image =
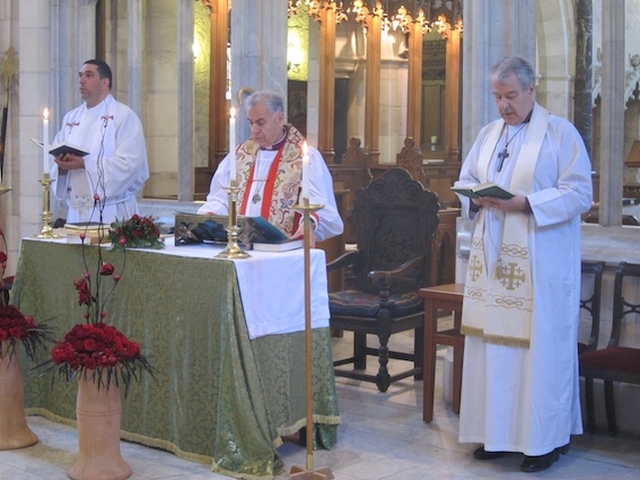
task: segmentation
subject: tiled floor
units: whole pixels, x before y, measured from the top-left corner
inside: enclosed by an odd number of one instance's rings
[[[549,470],[536,474],[521,473],[518,469],[522,457],[518,455],[486,462],[476,461],[470,456],[474,446],[457,443],[458,418],[442,400],[442,356],[440,359],[438,373],[434,421],[428,425],[421,420],[422,383],[409,380],[392,385],[388,393],[378,393],[374,385],[343,379],[336,379],[342,421],[337,446],[331,451],[319,451],[314,453],[314,467],[330,467],[336,480],[500,479],[534,478],[557,479],[600,479],[605,477],[625,480],[640,478],[640,438],[612,438],[603,433],[599,435],[583,435],[574,439],[569,453],[565,455]],[[0,452],[0,480],[62,480],[67,478],[66,471],[72,465],[77,449],[77,437],[75,429],[59,425],[39,417],[28,417],[29,424],[40,440],[35,446],[19,450]],[[134,470],[131,479],[211,480],[229,478],[211,473],[208,466],[181,460],[172,454],[122,441],[122,455]],[[292,465],[305,466],[306,448],[286,442],[280,449],[287,471],[276,478],[285,480]],[[339,352],[349,344],[349,335],[335,340],[334,351]]]

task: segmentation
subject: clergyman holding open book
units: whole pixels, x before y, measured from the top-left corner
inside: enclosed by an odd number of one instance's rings
[[[284,98],[271,90],[255,91],[244,101],[251,134],[250,138],[238,146],[233,154],[229,154],[222,160],[212,178],[206,203],[199,208],[198,213],[222,215],[228,215],[228,194],[225,188],[229,186],[231,160],[236,162],[236,180],[239,188],[237,213],[249,217],[263,217],[282,231],[289,239],[301,238],[305,232],[300,213],[295,211],[293,206],[302,202],[301,189],[303,144],[306,140],[293,125],[285,123]],[[315,241],[322,241],[342,233],[343,222],[338,212],[334,195],[332,178],[324,160],[317,149],[309,146],[309,204],[321,204],[325,206],[311,215]]]
[[[465,288],[461,331],[465,334],[459,438],[460,442],[481,444],[472,453],[477,460],[491,460],[514,453],[525,454],[520,469],[529,472],[545,470],[568,451],[571,435],[582,433],[579,387],[577,345],[581,276],[580,215],[590,208],[592,200],[591,165],[582,139],[574,126],[566,120],[551,114],[535,101],[535,74],[530,64],[520,57],[506,57],[493,66],[490,77],[493,95],[501,118],[482,128],[463,164],[456,187],[467,188],[486,182],[494,182],[515,195],[510,199],[459,196],[463,211],[474,223]]]
[[[66,222],[101,222],[108,225],[116,220],[127,220],[139,211],[135,193],[141,189],[149,176],[144,135],[140,119],[129,107],[115,100],[111,94],[112,74],[110,67],[102,60],[88,60],[83,65],[78,75],[79,90],[84,102],[64,116],[61,127],[52,144],[71,143],[90,153],[85,156],[63,153],[55,156],[49,172],[53,181],[52,190],[56,197],[68,205]],[[96,201],[103,202],[102,208],[98,208]]]

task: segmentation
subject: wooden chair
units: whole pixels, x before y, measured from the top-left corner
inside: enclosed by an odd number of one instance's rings
[[[420,183],[412,179],[405,169],[393,168],[356,193],[353,215],[357,240],[357,251],[348,252],[327,265],[328,272],[340,268],[351,268],[355,283],[354,289],[330,293],[331,328],[355,332],[353,356],[334,361],[335,375],[375,383],[380,391],[385,392],[392,382],[411,376],[422,379],[423,359],[423,302],[418,293],[419,288],[431,285],[431,246],[437,227],[439,206],[436,194],[425,190]],[[414,329],[414,352],[392,351],[388,348],[391,334]],[[411,368],[392,375],[388,371],[389,358],[412,362]],[[377,375],[366,374],[367,355],[377,356],[379,365]],[[376,335],[379,344],[377,348],[367,347],[367,335]],[[337,368],[353,363],[353,369]]]
[[[587,343],[578,341],[578,354],[597,349],[599,337],[600,321],[601,299],[602,279],[605,262],[601,261],[582,261],[581,268],[583,283],[586,279],[590,279],[590,296],[580,299],[580,308],[589,313],[589,327],[590,333]]]
[[[632,321],[637,321],[640,314],[640,299],[635,303],[625,298],[624,293],[624,286],[634,280],[637,282],[640,278],[640,265],[621,262],[618,266],[615,273],[612,324],[610,338],[606,348],[587,351],[579,355],[580,375],[585,377],[585,400],[587,416],[587,430],[595,433],[595,420],[593,396],[593,379],[600,379],[604,381],[604,392],[606,413],[609,432],[612,436],[617,434],[617,429],[614,405],[613,382],[640,384],[640,349],[621,345],[621,335],[625,320]]]

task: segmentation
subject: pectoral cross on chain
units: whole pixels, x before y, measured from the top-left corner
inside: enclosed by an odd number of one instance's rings
[[[498,171],[501,171],[502,168],[504,163],[504,160],[509,157],[509,154],[506,147],[498,154],[499,163],[498,166]]]

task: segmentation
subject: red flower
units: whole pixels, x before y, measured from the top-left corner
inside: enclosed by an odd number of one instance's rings
[[[83,278],[74,281],[74,285],[78,293],[79,297],[79,305],[91,305],[93,299],[90,292],[87,280]]]
[[[100,275],[107,276],[108,276],[112,275],[115,269],[113,265],[110,263],[103,263],[100,270]]]

